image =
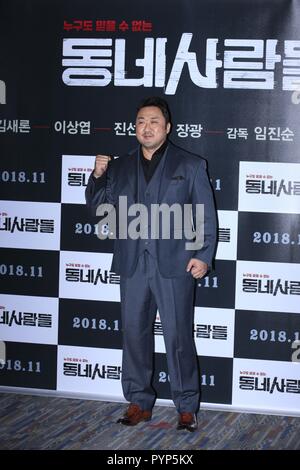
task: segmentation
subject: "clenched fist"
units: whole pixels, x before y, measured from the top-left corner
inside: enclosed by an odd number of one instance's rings
[[[103,174],[107,169],[108,164],[111,159],[111,157],[110,156],[102,155],[97,155],[95,161],[95,165],[93,175],[96,179],[97,178],[103,175]]]

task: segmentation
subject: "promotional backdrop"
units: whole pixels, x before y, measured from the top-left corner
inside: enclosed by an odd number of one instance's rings
[[[284,414],[300,414],[300,157],[300,0],[143,0],[127,2],[120,0],[32,0],[0,1],[0,118],[1,165],[0,176],[0,336],[1,342],[0,389],[122,401],[121,377],[122,337],[119,296],[119,276],[110,270],[114,241],[98,239],[97,233],[108,229],[90,216],[85,205],[84,193],[96,154],[101,153],[120,157],[136,147],[135,128],[136,108],[142,98],[155,95],[164,97],[169,103],[173,119],[172,142],[206,159],[217,208],[219,240],[213,272],[196,284],[194,337],[199,357],[202,407]],[[160,403],[171,404],[164,341],[158,312],[155,324],[155,366],[154,383]]]

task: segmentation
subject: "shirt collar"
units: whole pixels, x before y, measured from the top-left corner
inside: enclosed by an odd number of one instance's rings
[[[166,149],[168,145],[168,140],[166,139],[162,145],[154,152],[150,161],[157,157],[158,155],[162,155]],[[146,160],[149,161],[144,155],[143,152],[142,147],[140,147],[141,152],[140,152],[142,157]]]

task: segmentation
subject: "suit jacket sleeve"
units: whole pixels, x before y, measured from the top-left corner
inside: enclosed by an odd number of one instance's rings
[[[110,163],[107,170],[101,177],[95,178],[92,173],[89,178],[85,193],[86,203],[91,213],[94,217],[96,215],[97,207],[101,204],[107,203],[110,204],[115,205],[115,199],[113,195],[113,191],[114,183],[112,163]]]
[[[202,247],[194,253],[193,257],[194,257],[208,264],[210,270],[211,268],[216,246],[217,234],[216,212],[212,190],[206,169],[206,164],[205,160],[201,160],[201,164],[199,165],[195,176],[192,195],[193,221],[196,232],[204,229],[204,243]],[[204,223],[199,226],[199,222],[196,218],[196,204],[204,204]]]

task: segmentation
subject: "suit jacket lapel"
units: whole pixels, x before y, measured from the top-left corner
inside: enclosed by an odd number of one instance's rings
[[[162,173],[159,190],[158,197],[158,202],[161,202],[165,193],[178,166],[182,160],[176,148],[173,144],[169,143],[168,147],[166,151],[164,166]],[[138,187],[138,167],[140,155],[140,147],[131,153],[126,160],[125,164],[126,166],[125,172],[134,197],[134,201],[137,202],[138,200],[138,193],[137,195]]]
[[[137,169],[139,158],[139,149],[137,149],[131,153],[126,160],[125,164],[126,166],[125,172],[127,176],[129,184],[131,188],[135,203],[136,201],[137,203],[137,187],[138,189],[137,180]]]
[[[176,147],[169,143],[167,150],[164,167],[161,179],[160,185],[158,202],[161,202],[166,191],[171,181],[171,179],[175,172],[178,166],[181,161],[181,157],[176,151]]]

